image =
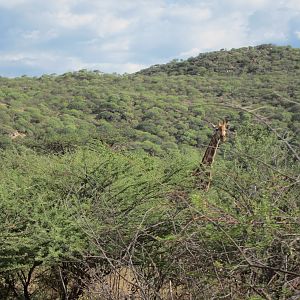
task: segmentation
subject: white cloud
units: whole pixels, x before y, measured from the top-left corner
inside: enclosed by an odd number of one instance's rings
[[[192,48],[192,49],[179,53],[179,57],[186,58],[193,56],[194,56],[198,55],[201,51],[201,49],[199,48]]]
[[[133,73],[138,71],[144,68],[148,67],[148,65],[139,64],[127,62],[128,63],[118,63],[120,64],[114,63],[101,63],[95,66],[96,67],[98,67],[98,69],[103,71],[106,72],[116,72],[121,74],[126,73]]]
[[[131,21],[124,18],[116,17],[117,16],[106,14],[108,15],[105,15],[99,16],[97,22],[93,25],[92,26],[95,31],[99,37],[105,37],[105,36],[124,31],[129,26],[130,22]]]
[[[24,31],[20,33],[21,37],[27,42],[25,43],[33,42],[37,42],[50,40],[57,37],[58,36],[58,32],[54,30],[48,30],[44,31],[38,30],[32,30],[28,31]]]
[[[300,9],[300,1],[298,0],[281,0],[280,3],[280,4],[282,7],[286,7],[288,9],[294,10],[298,10],[299,13]]]
[[[92,14],[75,14],[68,11],[58,11],[60,12],[52,13],[50,14],[50,18],[54,23],[56,26],[60,26],[72,29],[75,29],[82,26],[89,25],[95,21],[96,17],[96,15]]]
[[[104,51],[114,51],[118,52],[123,51],[128,51],[130,48],[130,39],[128,38],[122,38],[120,39],[119,39],[105,43],[99,46],[99,50]]]
[[[0,53],[0,68],[2,68],[6,66],[10,66],[11,68],[18,67],[21,69],[28,67],[29,68],[46,70],[49,69],[51,73],[52,72],[56,72],[51,70],[51,66],[56,68],[58,67],[56,64],[60,58],[57,56],[50,53],[40,52],[36,53],[16,52],[14,53]]]
[[[11,9],[22,4],[24,4],[29,1],[27,0],[0,0],[0,7],[5,7],[3,8]]]
[[[45,4],[45,6],[40,13],[36,15],[36,9],[34,8],[28,11],[28,18],[32,18],[36,23],[43,27],[50,28],[54,28],[58,31],[64,32],[64,30],[87,30],[96,37],[105,37],[125,30],[129,26],[131,22],[130,18],[126,18],[116,15],[116,7],[109,11],[106,7],[102,8],[94,4],[94,1],[91,0],[84,4],[84,9],[81,11],[77,9],[75,3],[79,4],[83,1],[69,0],[64,0],[61,4],[58,0]],[[90,5],[86,4],[90,1]],[[61,5],[57,5],[58,2]]]
[[[242,9],[249,10],[254,10],[263,9],[271,5],[274,5],[275,0],[225,0],[226,4],[228,5],[228,4],[237,9],[241,10]],[[219,1],[218,1],[216,2],[221,2]]]
[[[3,56],[0,60],[1,66],[17,65],[30,67],[43,72],[54,72],[59,73],[68,70],[84,68],[95,68],[108,72],[131,72],[136,71],[151,64],[166,62],[174,58],[186,58],[207,51],[273,42],[289,44],[288,38],[293,34],[300,38],[300,0],[187,0],[183,1],[173,0],[141,0],[137,1],[127,0],[54,0],[50,1],[30,0],[0,0],[0,8],[5,8],[4,25],[0,33],[0,38],[6,42],[0,45]],[[9,20],[9,13],[16,13]],[[22,54],[17,50],[22,49]]]
[[[57,73],[59,74],[70,71],[76,71],[82,69],[86,69],[93,70],[97,69],[106,72],[110,73],[114,72],[121,73],[132,73],[148,66],[146,65],[133,63],[129,62],[119,63],[95,62],[91,62],[85,61],[78,57],[72,56],[67,56],[59,55],[55,53],[45,52],[30,53],[22,52],[17,52],[15,53],[0,53],[0,68],[6,66],[6,65],[15,66],[35,68],[40,68],[42,72],[35,72],[35,75],[42,75],[43,72],[52,73]]]
[[[207,22],[201,26],[193,26],[190,28],[189,35],[186,40],[187,44],[190,48],[186,47],[186,49],[178,54],[179,57],[185,58],[199,54],[201,52],[206,52],[212,50],[218,50],[222,48],[229,48],[238,47],[242,46],[247,45],[247,21],[242,14],[236,13],[230,14],[225,17],[221,17],[217,19],[212,22]]]
[[[25,56],[24,55],[19,53],[14,53],[16,54],[1,54],[0,57],[0,62],[16,62],[24,60]]]
[[[190,22],[196,22],[203,21],[209,19],[212,15],[212,14],[211,10],[207,7],[203,6],[204,7],[197,7],[190,5],[182,5],[176,4],[166,8],[164,12],[165,16],[169,17],[173,17],[179,19]]]
[[[23,32],[22,37],[25,39],[32,40],[36,40],[40,38],[40,31],[38,30],[34,30],[30,31],[27,31]]]

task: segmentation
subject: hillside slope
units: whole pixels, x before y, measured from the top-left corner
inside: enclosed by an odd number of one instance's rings
[[[299,48],[260,46],[250,50],[244,49],[211,53],[182,62],[175,62],[154,68],[158,73],[147,70],[131,75],[118,76],[83,70],[58,76],[48,75],[37,78],[0,78],[0,299],[46,299],[104,299],[184,300],[189,299],[295,299],[300,291],[300,251],[299,154],[300,104]],[[233,133],[229,132],[226,142],[220,144],[211,169],[198,168],[213,131],[212,124],[223,118],[229,119]],[[260,72],[254,71],[248,51],[259,62]],[[209,175],[210,189],[204,191],[199,182],[206,181]],[[192,66],[194,74],[187,72]]]
[[[0,78],[0,119],[1,147],[9,147],[14,143],[24,143],[30,147],[48,149],[47,151],[64,151],[73,145],[81,144],[90,139],[98,139],[109,144],[130,149],[142,149],[150,153],[156,154],[195,146],[200,147],[206,144],[211,133],[210,123],[215,123],[221,118],[228,117],[235,128],[247,119],[247,113],[233,106],[242,106],[251,110],[255,109],[266,121],[282,134],[288,134],[289,141],[296,146],[299,142],[300,103],[300,49],[293,49],[289,47],[259,46],[254,48],[244,48],[236,50],[215,52],[201,55],[183,62],[176,62],[147,69],[136,74],[120,76],[104,74],[97,72],[82,71],[60,75],[46,75],[39,78],[22,77],[12,79]],[[260,71],[254,71],[253,67],[258,65]],[[255,56],[256,64],[252,64]],[[203,67],[205,72],[201,74]]]

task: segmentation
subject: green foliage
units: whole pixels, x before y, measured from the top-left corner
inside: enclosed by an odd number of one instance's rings
[[[149,210],[149,214],[157,221],[167,208],[164,195],[175,184],[171,181],[179,175],[171,169],[166,170],[167,162],[145,156],[124,155],[115,153],[101,145],[91,145],[67,155],[61,156],[38,155],[21,147],[18,152],[16,150],[6,151],[1,154],[1,183],[0,187],[1,207],[1,271],[12,270],[30,265],[34,262],[52,263],[65,257],[73,257],[87,248],[86,230],[85,226],[92,226],[94,232],[101,231],[113,233],[113,227],[120,228],[126,232],[134,232],[131,226],[136,227],[141,225],[146,211]],[[180,172],[184,169],[177,167]],[[152,212],[154,204],[156,209]],[[146,220],[151,223],[151,218]],[[115,224],[110,223],[113,219]]]
[[[300,94],[299,85],[299,49],[265,45],[261,46],[202,54],[197,57],[147,69],[136,74],[120,76],[84,71],[64,74],[60,76],[43,76],[39,78],[24,77],[12,79],[0,78],[0,105],[1,131],[5,135],[15,131],[26,134],[25,139],[18,141],[36,149],[38,143],[44,152],[43,141],[56,140],[60,139],[62,144],[74,140],[74,145],[83,145],[89,140],[97,139],[112,145],[129,149],[142,149],[149,153],[160,155],[174,148],[178,150],[183,146],[199,146],[207,143],[210,132],[207,121],[215,123],[223,116],[229,117],[231,122],[236,124],[242,121],[238,111],[231,108],[225,108],[223,104],[245,105],[254,109],[261,108],[257,111],[270,119],[275,127],[281,129],[283,134],[289,133],[289,138],[294,146],[299,145],[299,100]],[[249,69],[258,66],[254,72]]]
[[[191,58],[185,61],[177,62],[173,61],[164,65],[156,65],[144,70],[140,71],[141,74],[150,75],[163,73],[167,73],[169,75],[205,75],[215,73],[223,73],[227,75],[255,74],[278,73],[287,72],[288,73],[292,71],[299,72],[299,49],[294,49],[290,47],[282,46],[281,47],[269,44],[252,47],[246,47],[238,49],[226,50],[199,54],[197,57]]]
[[[298,278],[300,261],[298,240],[299,234],[299,162],[295,154],[299,141],[299,49],[263,45],[253,47],[203,54],[185,61],[173,61],[169,64],[153,67],[136,74],[120,76],[82,70],[78,72],[32,78],[26,77],[12,79],[0,78],[0,298],[41,299],[89,297],[95,287],[104,289],[96,295],[103,299],[115,299],[115,292],[107,289],[109,280],[126,269],[134,273],[134,282],[127,290],[137,290],[126,298],[143,295],[143,299],[158,299],[176,291],[178,299],[198,299],[200,294],[205,299],[217,299],[229,297],[233,299],[279,299],[293,295],[292,283]],[[211,124],[224,117],[228,118],[234,133],[230,133],[226,143],[221,144],[212,169],[212,183],[209,192],[195,190],[193,174],[212,135]],[[234,106],[252,107],[238,110]]]

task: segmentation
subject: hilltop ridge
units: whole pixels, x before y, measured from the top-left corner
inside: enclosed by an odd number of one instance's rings
[[[148,75],[154,75],[160,73],[165,73],[169,75],[204,75],[213,72],[215,73],[241,75],[242,74],[264,74],[278,72],[295,72],[300,73],[299,69],[300,59],[300,49],[289,47],[291,46],[277,46],[270,44],[266,44],[253,47],[246,47],[228,50],[222,49],[219,51],[204,53],[200,53],[197,57],[192,57],[186,60],[174,60],[166,64],[160,64],[152,66],[137,73]]]

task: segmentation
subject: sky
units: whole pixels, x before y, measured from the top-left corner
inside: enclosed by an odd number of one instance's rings
[[[60,74],[81,69],[98,70],[107,73],[132,73],[154,64],[166,63],[174,59],[184,59],[204,52],[270,43],[278,45],[289,45],[300,48],[300,0],[47,0],[0,0],[0,76],[12,77],[25,75],[36,76],[55,73]]]

